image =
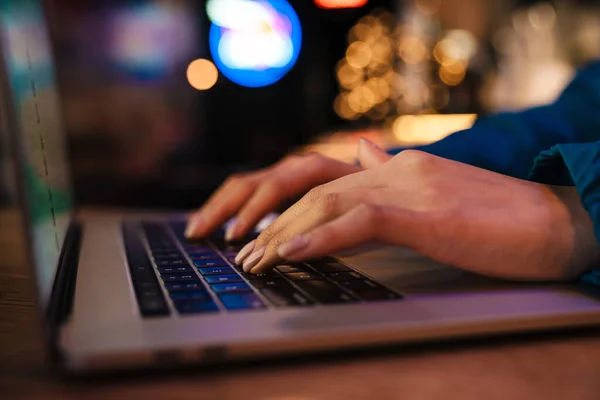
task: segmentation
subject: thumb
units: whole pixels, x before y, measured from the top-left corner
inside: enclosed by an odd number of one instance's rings
[[[387,153],[382,149],[373,143],[366,139],[361,138],[359,143],[358,150],[358,160],[363,168],[368,169],[384,163],[393,157]]]

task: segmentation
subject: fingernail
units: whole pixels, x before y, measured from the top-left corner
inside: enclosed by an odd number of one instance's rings
[[[263,257],[265,252],[265,248],[264,247],[254,252],[244,261],[243,266],[243,270],[248,273],[262,258]]]
[[[374,143],[369,140],[365,138],[362,138],[360,139],[361,143],[370,145],[371,147],[376,149],[380,151],[384,151],[383,149]]]
[[[288,257],[294,253],[306,247],[310,243],[307,237],[303,235],[297,235],[287,242],[282,245],[278,248],[277,252],[280,257],[284,258]]]
[[[192,235],[198,228],[201,225],[202,221],[201,217],[195,217],[189,220],[184,234],[189,239]]]
[[[227,241],[231,241],[235,238],[234,236],[236,232],[238,224],[237,221],[234,221],[227,229],[225,235],[225,240]]]
[[[245,245],[238,253],[235,258],[235,264],[240,265],[247,257],[253,250],[255,245],[256,240],[252,240],[252,241]]]

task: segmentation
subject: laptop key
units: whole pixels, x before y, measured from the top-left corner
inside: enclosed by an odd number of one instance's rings
[[[191,290],[189,291],[184,291],[171,293],[170,296],[173,301],[190,300],[206,300],[211,298],[206,290]]]
[[[273,287],[268,287],[261,289],[261,293],[270,301],[277,307],[288,306],[306,306],[311,304],[311,301],[304,295],[298,292],[297,290],[290,286],[277,286]]]
[[[167,267],[158,267],[158,269],[161,275],[164,274],[168,274],[186,272],[192,272],[192,271],[191,267],[187,266],[169,266]]]
[[[178,252],[175,252],[171,253],[157,254],[153,253],[153,259],[156,261],[164,261],[178,259],[183,259],[182,255]]]
[[[193,262],[195,266],[200,267],[217,267],[228,266],[228,264],[222,260],[220,259],[213,259],[209,260],[194,260]]]
[[[282,278],[275,277],[277,278],[270,278],[264,279],[252,280],[251,283],[255,288],[260,289],[268,287],[279,286],[289,286],[289,283]]]
[[[150,249],[153,256],[168,254],[178,253],[178,251],[177,247],[173,246],[168,246],[154,247],[150,246]]]
[[[205,279],[209,284],[218,283],[226,283],[239,282],[243,282],[243,280],[239,275],[235,274],[227,274],[223,275],[214,275],[206,276]]]
[[[319,280],[323,280],[324,278],[320,275],[315,273],[309,272],[299,272],[295,273],[291,273],[285,274],[286,277],[294,281],[302,281]]]
[[[231,310],[252,309],[258,309],[265,308],[265,304],[256,294],[252,293],[229,293],[225,294],[221,294],[218,296],[227,309]]]
[[[179,301],[175,301],[174,303],[177,310],[180,314],[193,314],[213,312],[218,311],[217,305],[211,300],[183,300]]]
[[[351,280],[339,282],[341,286],[351,291],[362,291],[376,289],[381,288],[381,285],[377,284],[377,283],[370,280]]]
[[[234,274],[235,272],[231,267],[227,266],[223,266],[221,267],[212,267],[198,268],[199,272],[204,276],[213,275],[230,274]]]
[[[343,264],[339,263],[321,263],[323,264],[315,263],[310,263],[309,265],[316,270],[322,273],[345,272],[349,271],[353,271],[351,268]]]
[[[356,301],[351,295],[350,295],[342,290],[331,282],[323,281],[303,281],[301,282],[296,282],[297,286],[315,299],[317,302],[326,304],[345,303]]]
[[[149,263],[147,264],[130,265],[130,271],[131,277],[133,282],[156,282],[156,275],[151,265]]]
[[[203,289],[204,287],[202,283],[198,282],[189,281],[187,282],[171,282],[165,283],[165,287],[169,292],[173,292],[193,290]]]
[[[303,265],[281,265],[274,268],[277,270],[282,273],[286,273],[305,272],[309,272],[312,270],[308,267]]]
[[[188,254],[191,259],[195,261],[198,260],[216,260],[220,261],[221,260],[217,254],[213,252],[207,252],[205,253],[190,253]]]
[[[366,277],[354,271],[350,271],[352,272],[339,272],[329,273],[325,274],[326,277],[335,281],[344,281],[360,279],[366,279]]]
[[[131,224],[123,224],[122,231],[125,247],[127,260],[140,312],[143,316],[161,316],[169,314],[169,309],[159,286],[159,282],[142,242],[137,225]]]
[[[199,280],[198,276],[195,273],[191,272],[189,273],[185,273],[165,274],[161,275],[161,279],[162,278],[164,282],[174,282],[193,281],[197,281]]]
[[[151,294],[149,295],[142,295],[138,296],[138,302],[140,309],[141,314],[144,316],[163,316],[169,314],[169,310],[167,305],[164,299],[161,294]]]
[[[222,283],[214,284],[210,285],[213,290],[217,293],[241,292],[248,292],[252,291],[250,287],[244,282],[240,282],[238,283]]]
[[[189,265],[186,259],[180,258],[182,259],[173,259],[171,260],[157,261],[155,259],[155,263],[158,267],[163,266],[170,266],[185,265]]]
[[[246,273],[242,273],[242,275],[251,281],[258,280],[268,279],[273,278],[277,278],[281,276],[274,271],[268,271],[268,272],[257,274]]]

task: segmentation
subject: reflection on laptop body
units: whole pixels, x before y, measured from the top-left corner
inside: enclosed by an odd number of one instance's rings
[[[330,258],[278,266],[274,271],[258,276],[248,275],[232,262],[239,247],[223,242],[221,233],[203,241],[189,242],[183,238],[184,215],[136,215],[74,211],[57,93],[44,16],[39,0],[0,1],[0,17],[2,122],[16,150],[16,168],[23,206],[27,216],[31,261],[38,288],[39,308],[43,311],[53,360],[72,372],[160,366],[168,360],[170,364],[207,363],[389,343],[401,343],[475,335],[589,325],[600,322],[600,302],[574,286],[503,284],[433,263],[402,249],[388,249],[345,260]]]

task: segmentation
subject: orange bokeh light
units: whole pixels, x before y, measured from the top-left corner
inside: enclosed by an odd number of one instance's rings
[[[328,9],[354,8],[362,7],[366,4],[368,0],[314,0],[315,4],[321,8]]]

